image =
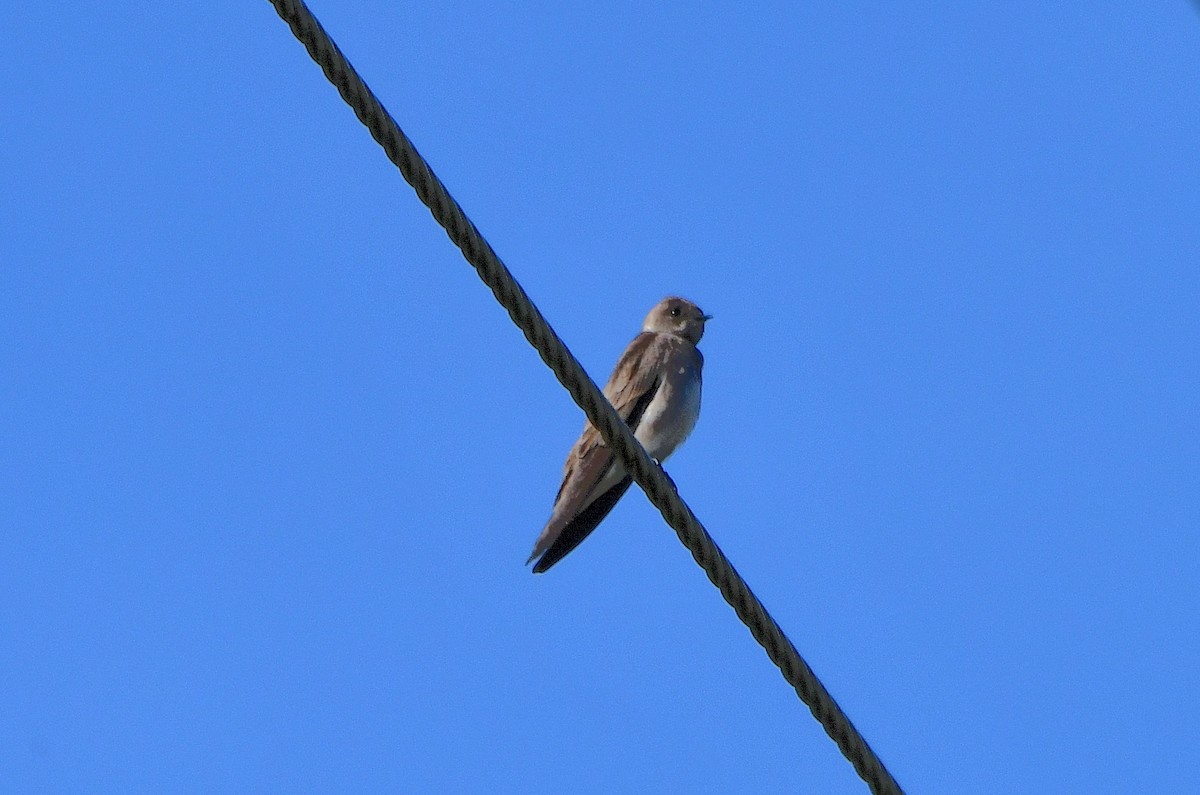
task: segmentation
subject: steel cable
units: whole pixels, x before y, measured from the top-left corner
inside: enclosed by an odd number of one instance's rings
[[[679,495],[674,483],[650,457],[489,245],[302,1],[298,0],[271,0],[275,9],[401,173],[542,358],[621,461],[748,629],[873,793],[902,795],[901,788]]]

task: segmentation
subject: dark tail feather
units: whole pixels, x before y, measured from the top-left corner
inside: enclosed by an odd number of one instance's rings
[[[567,524],[554,542],[541,557],[533,569],[534,573],[543,573],[577,547],[598,525],[607,515],[632,484],[632,478],[627,476],[595,500]]]

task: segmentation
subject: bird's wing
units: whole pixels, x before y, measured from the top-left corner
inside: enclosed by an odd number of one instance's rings
[[[626,474],[614,485],[595,499],[563,526],[533,568],[534,573],[543,573],[577,547],[598,525],[608,514],[632,484],[632,477]]]
[[[551,517],[535,545],[530,561],[544,555],[535,568],[534,572],[544,571],[579,544],[612,509],[632,482],[619,466],[613,467],[613,454],[595,428],[589,422],[567,458],[563,481],[556,498]],[[617,412],[634,431],[661,384],[664,366],[674,347],[666,335],[641,333],[630,345],[619,360],[604,390]]]

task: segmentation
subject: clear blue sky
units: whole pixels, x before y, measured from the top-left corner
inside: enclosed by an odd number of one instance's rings
[[[747,6],[314,2],[314,10],[595,378],[601,382],[655,300],[678,292],[716,316],[707,333],[704,409],[693,439],[667,464],[683,495],[910,793],[1182,792],[1195,785],[1200,650],[1200,14],[1177,3],[826,3]],[[547,514],[582,415],[265,1],[194,5],[17,3],[6,11],[0,213],[0,769],[12,792],[863,792],[867,791],[641,493],[632,490],[600,529],[551,573],[536,578],[521,566]]]

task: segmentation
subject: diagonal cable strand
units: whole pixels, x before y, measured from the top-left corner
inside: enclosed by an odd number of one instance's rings
[[[542,358],[596,428],[724,597],[873,793],[902,795],[902,790],[801,656],[678,494],[673,482],[652,460],[470,220],[301,0],[271,0],[273,6],[401,173]]]

